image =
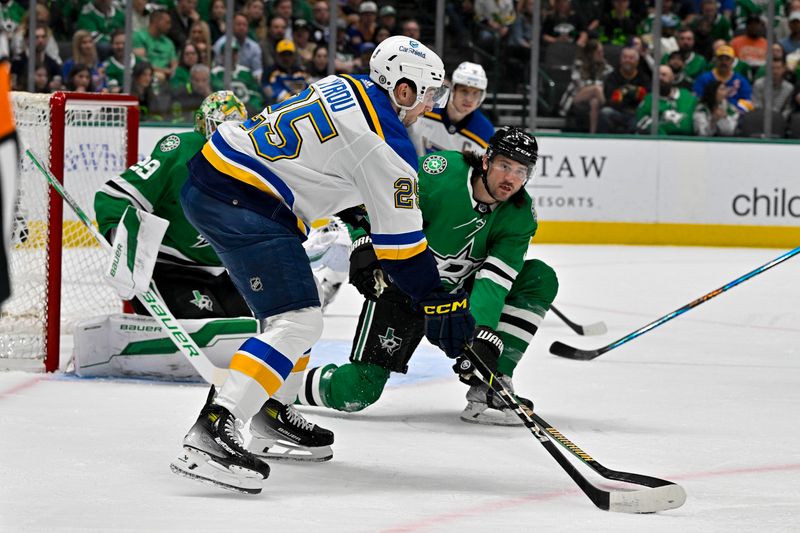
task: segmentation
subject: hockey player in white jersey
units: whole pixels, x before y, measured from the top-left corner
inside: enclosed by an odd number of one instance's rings
[[[488,82],[484,69],[481,65],[469,62],[463,62],[452,72],[450,97],[446,106],[437,108],[425,113],[418,121],[409,127],[409,132],[418,155],[421,157],[435,151],[450,150],[461,152],[467,150],[480,155],[484,153],[495,130],[491,123],[479,108],[485,99]]]
[[[294,97],[270,107],[241,124],[224,123],[189,165],[190,175],[182,192],[182,203],[188,219],[213,246],[256,317],[263,321],[262,333],[245,341],[231,359],[228,378],[216,394],[212,393],[183,442],[183,450],[170,466],[175,473],[240,492],[259,493],[270,466],[246,449],[238,430],[242,422],[252,418],[251,433],[258,438],[265,417],[279,417],[318,441],[310,445],[330,446],[333,434],[305,421],[289,404],[277,409],[270,403],[291,404],[298,387],[286,385],[308,365],[310,349],[322,332],[320,297],[302,243],[309,231],[309,222],[363,203],[372,217],[372,243],[383,270],[426,317],[426,337],[451,357],[458,357],[475,332],[466,292],[447,293],[442,287],[435,262],[422,231],[422,220],[417,201],[417,156],[405,128],[446,98],[442,60],[432,51],[414,39],[398,36],[384,40],[371,55],[369,76],[328,76]]]

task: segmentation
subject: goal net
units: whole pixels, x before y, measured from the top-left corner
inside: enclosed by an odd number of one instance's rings
[[[13,112],[21,146],[20,174],[9,261],[12,294],[0,310],[0,368],[18,368],[56,370],[59,364],[60,336],[71,334],[76,322],[88,317],[122,311],[122,304],[102,278],[107,257],[72,211],[52,189],[24,152],[29,148],[65,187],[91,219],[95,219],[93,205],[94,194],[104,182],[137,161],[138,110],[136,98],[128,96],[58,92],[50,94],[12,93]]]

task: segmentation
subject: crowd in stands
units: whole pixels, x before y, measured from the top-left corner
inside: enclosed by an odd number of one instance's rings
[[[652,76],[659,76],[659,134],[726,136],[749,133],[764,112],[773,112],[774,131],[780,136],[800,131],[800,0],[777,0],[774,24],[772,110],[765,110],[767,42],[765,37],[768,0],[663,0],[663,11],[657,14],[649,1],[625,0],[448,0],[446,6],[447,41],[496,52],[499,59],[471,58],[488,66],[491,60],[504,67],[491,83],[514,83],[512,90],[523,92],[527,74],[523,69],[531,49],[533,9],[541,9],[541,70],[557,92],[551,115],[563,117],[566,130],[594,133],[649,133]],[[139,98],[145,120],[187,121],[199,102],[212,91],[223,88],[227,0],[133,0],[132,56],[125,58],[124,2],[113,0],[41,0],[37,5],[35,91],[40,92],[59,90],[121,92],[125,65],[133,67],[132,93]],[[235,0],[232,86],[252,113],[298,92],[327,73],[330,11],[328,0]],[[419,39],[423,30],[433,35],[433,2],[412,2],[420,13],[418,19],[397,16],[402,3],[365,0],[339,0],[335,69],[341,73],[366,73],[369,58],[376,45],[388,36],[400,34]],[[16,90],[27,89],[28,41],[27,0],[0,0],[0,22],[9,36]],[[657,16],[661,24],[661,57],[653,58],[653,27]]]
[[[122,91],[125,65],[132,67],[131,93],[139,98],[144,120],[187,122],[205,96],[224,87],[225,65],[226,0],[133,0],[131,57],[125,58],[124,2],[111,0],[63,0],[59,2],[41,1],[37,5],[34,90],[41,93],[62,90],[117,93]],[[330,12],[328,0],[237,0],[234,4],[231,85],[225,88],[233,90],[253,114],[302,90],[310,83],[327,75]],[[394,5],[358,0],[341,3],[337,27],[335,69],[341,73],[367,73],[369,58],[378,43],[392,35],[403,34],[420,39],[420,25],[413,17],[399,21]],[[28,90],[28,4],[20,0],[0,0],[0,23],[9,37],[15,90]]]

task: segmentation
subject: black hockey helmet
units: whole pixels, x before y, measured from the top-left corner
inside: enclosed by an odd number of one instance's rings
[[[515,127],[505,127],[497,130],[489,141],[486,154],[490,162],[497,154],[502,155],[529,167],[529,173],[534,168],[538,159],[538,144],[535,138],[519,128]]]

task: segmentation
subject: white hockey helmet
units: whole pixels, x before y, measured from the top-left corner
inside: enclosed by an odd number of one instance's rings
[[[370,59],[370,79],[388,92],[392,102],[403,110],[414,108],[401,105],[396,101],[393,90],[400,80],[408,80],[414,84],[417,92],[417,97],[415,105],[424,101],[430,97],[433,107],[443,107],[447,101],[448,89],[443,84],[445,71],[443,63],[436,53],[415,39],[403,36],[392,36],[381,42],[374,51]]]
[[[488,81],[484,68],[479,64],[468,62],[462,62],[453,72],[451,78],[452,86],[461,85],[478,89],[482,91],[482,95],[478,105],[480,106],[485,98]]]

